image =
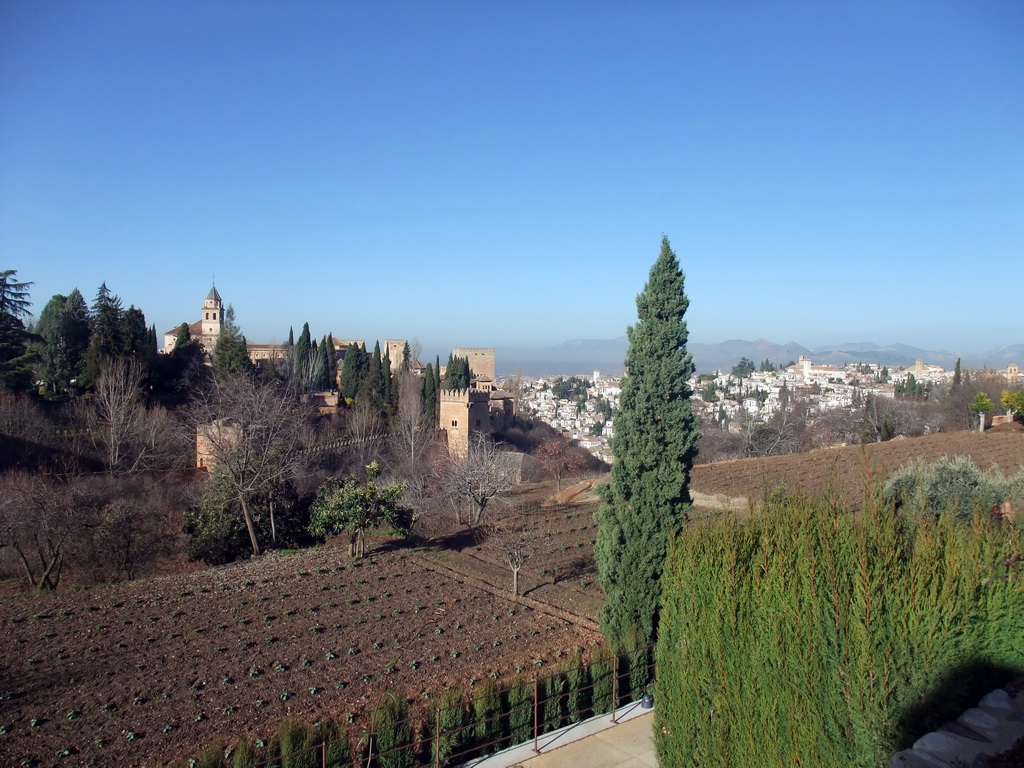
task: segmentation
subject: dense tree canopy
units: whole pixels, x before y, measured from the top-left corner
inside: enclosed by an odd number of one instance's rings
[[[48,393],[60,395],[68,392],[72,381],[78,378],[84,354],[89,345],[90,331],[87,306],[80,292],[76,288],[69,296],[54,295],[41,312],[35,330],[39,338],[32,346],[35,353],[35,371],[37,379],[41,381]]]

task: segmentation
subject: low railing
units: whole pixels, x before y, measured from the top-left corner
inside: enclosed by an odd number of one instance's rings
[[[532,741],[534,751],[540,753],[542,735],[595,716],[611,713],[614,723],[618,707],[640,699],[649,689],[655,674],[654,647],[650,646],[628,653],[598,657],[502,688],[491,688],[484,693],[418,716],[414,715],[373,726],[379,706],[365,715],[368,719],[355,742],[325,741],[257,762],[243,763],[248,768],[289,768],[293,766],[329,768],[409,768],[413,766],[441,767],[459,764]],[[344,747],[349,759],[328,759],[333,747]],[[398,744],[378,752],[381,742],[393,743],[397,734],[406,734]],[[455,720],[459,725],[445,726]]]

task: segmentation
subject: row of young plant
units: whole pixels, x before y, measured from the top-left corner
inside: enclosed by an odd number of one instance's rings
[[[1018,529],[995,521],[983,504],[967,522],[955,509],[906,514],[877,495],[868,494],[864,510],[854,515],[829,500],[779,497],[766,500],[763,513],[746,523],[730,520],[704,526],[675,538],[666,565],[658,647],[655,728],[659,764],[733,768],[805,765],[879,766],[927,732],[956,717],[983,695],[1024,672],[1024,542]]]
[[[363,720],[349,714],[345,725],[330,720],[307,725],[291,717],[282,721],[273,739],[243,740],[230,747],[212,745],[195,757],[168,764],[167,768],[260,768],[265,765],[280,768],[349,768],[354,764],[379,768],[409,768],[428,765],[449,766],[508,748],[639,699],[651,684],[655,673],[652,647],[615,657],[603,646],[595,646],[588,660],[580,656],[567,660],[552,674],[530,678],[519,676],[506,688],[489,679],[469,690],[448,687],[438,698],[413,705],[388,691]]]

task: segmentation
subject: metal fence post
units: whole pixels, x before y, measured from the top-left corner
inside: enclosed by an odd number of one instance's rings
[[[434,760],[435,768],[440,768],[440,741],[441,737],[440,728],[440,707],[435,708],[435,723],[434,746],[435,758]]]
[[[618,703],[618,693],[617,689],[618,679],[618,671],[619,655],[613,656],[612,671],[613,675],[612,686],[611,717],[611,722],[616,724],[616,711]]]
[[[535,675],[533,682],[533,695],[534,731],[534,749],[535,753],[540,753],[538,746],[539,731],[538,716],[539,708],[538,679]]]

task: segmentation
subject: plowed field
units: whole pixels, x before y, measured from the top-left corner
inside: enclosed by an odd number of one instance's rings
[[[883,482],[893,471],[918,456],[928,463],[944,455],[967,455],[982,469],[997,467],[1005,474],[1013,474],[1024,468],[1024,431],[1018,423],[981,432],[944,433],[867,445],[833,448],[811,453],[756,459],[746,459],[695,466],[693,470],[691,488],[703,494],[734,498],[759,496],[762,492],[780,486],[800,489],[812,495],[829,489],[835,491],[855,505],[862,500],[866,481]]]
[[[269,736],[284,715],[294,714],[309,722],[328,716],[354,720],[388,688],[414,698],[489,677],[500,679],[559,663],[559,658],[600,638],[594,631],[507,599],[474,583],[431,566],[430,561],[402,550],[378,551],[364,561],[352,563],[338,550],[326,549],[289,556],[271,556],[221,569],[76,592],[8,597],[0,602],[4,630],[0,656],[0,764],[130,766],[192,755],[208,743],[231,742],[240,735]]]

